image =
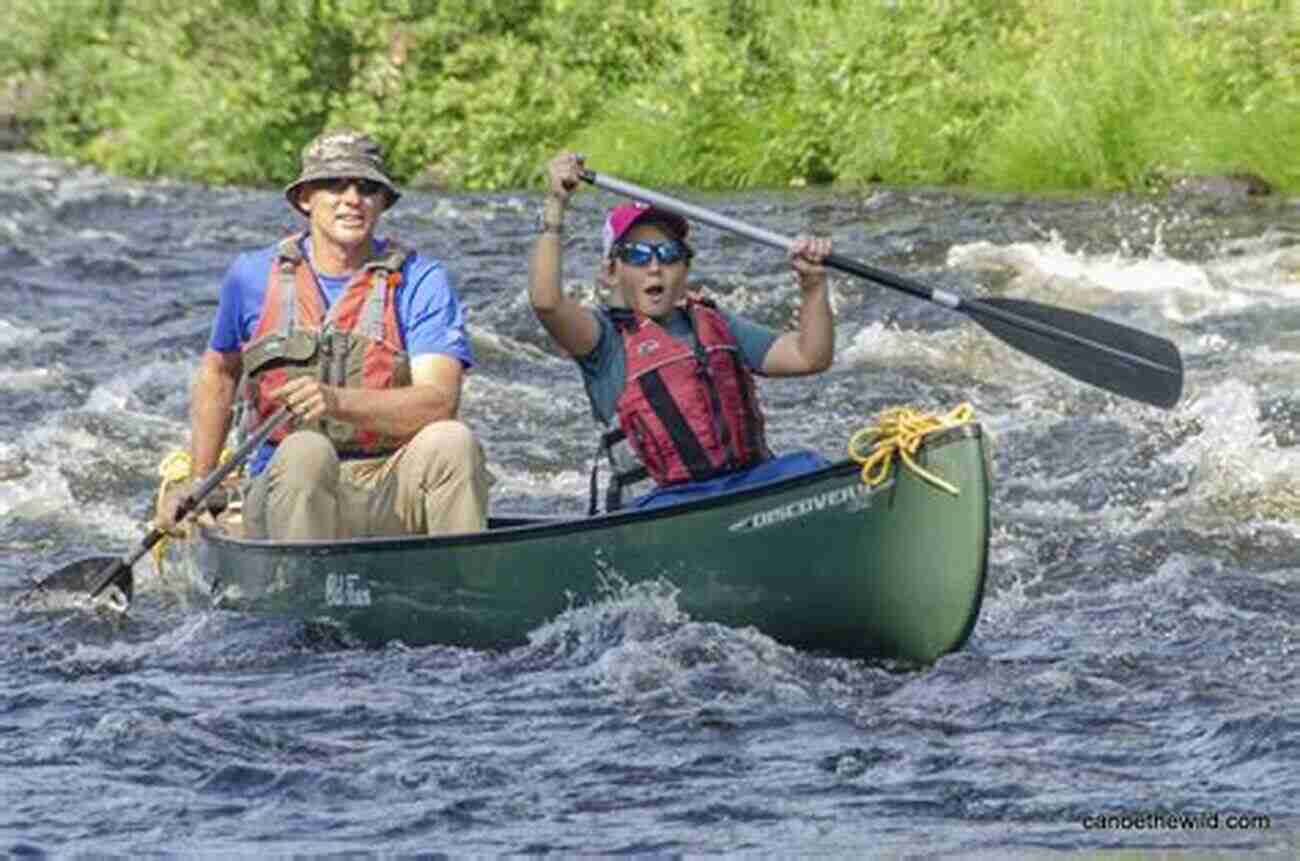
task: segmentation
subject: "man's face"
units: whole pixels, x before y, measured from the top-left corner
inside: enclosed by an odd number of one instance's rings
[[[300,193],[299,202],[308,215],[314,235],[321,235],[335,244],[349,248],[368,242],[372,236],[378,219],[387,206],[387,194],[382,185],[369,180],[353,179],[332,179],[308,183]]]
[[[673,310],[685,297],[688,271],[686,258],[670,264],[661,263],[658,254],[651,254],[646,264],[638,266],[619,258],[616,253],[612,271],[614,283],[620,288],[627,305],[649,318],[661,320],[669,316]],[[647,243],[653,246],[675,240],[673,236],[657,223],[636,224],[620,239],[620,243]]]

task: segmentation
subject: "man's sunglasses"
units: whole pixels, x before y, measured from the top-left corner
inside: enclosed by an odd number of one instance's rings
[[[323,188],[333,194],[340,195],[345,193],[351,185],[355,185],[360,195],[364,197],[376,196],[386,191],[386,187],[381,183],[373,180],[356,178],[332,178],[317,181],[318,187]]]
[[[641,267],[649,265],[652,257],[657,258],[661,265],[672,265],[690,257],[690,253],[685,244],[678,240],[669,240],[664,242],[652,243],[642,241],[618,243],[614,249],[614,257],[631,266]]]

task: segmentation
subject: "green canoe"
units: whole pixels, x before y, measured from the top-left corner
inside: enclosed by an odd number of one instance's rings
[[[361,641],[499,648],[526,643],[528,633],[574,605],[599,599],[612,576],[627,583],[659,579],[676,587],[678,606],[695,620],[754,627],[781,642],[807,650],[851,657],[885,657],[925,663],[963,646],[976,621],[982,601],[988,545],[988,475],[979,425],[971,423],[931,434],[915,457],[920,465],[961,489],[955,497],[903,469],[881,485],[870,489],[861,480],[859,464],[846,460],[813,473],[671,507],[576,518],[494,515],[486,532],[455,536],[352,539],[344,541],[278,542],[241,539],[214,529],[203,530],[196,558],[200,573],[212,584],[219,605],[309,619],[324,617],[340,622]]]

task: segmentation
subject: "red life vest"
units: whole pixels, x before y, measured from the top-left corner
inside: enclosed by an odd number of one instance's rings
[[[702,480],[750,467],[771,457],[764,435],[764,419],[757,401],[753,377],[744,364],[738,345],[724,318],[708,300],[690,298],[686,306],[699,347],[677,339],[652,320],[622,309],[608,310],[624,342],[626,368],[625,385],[616,404],[617,423],[651,477],[661,486]]]
[[[346,286],[338,300],[326,313],[323,294],[309,263],[303,257],[299,246],[306,234],[281,240],[271,267],[260,318],[241,356],[245,378],[246,420],[250,429],[271,415],[280,407],[269,394],[296,377],[311,376],[328,385],[382,389],[411,385],[410,365],[397,319],[395,293],[402,282],[401,268],[412,251],[391,241],[383,254],[367,262]],[[317,429],[329,436],[341,454],[380,455],[391,453],[409,440],[358,428],[350,424],[329,419],[295,427]],[[269,439],[278,444],[291,429],[282,425]]]

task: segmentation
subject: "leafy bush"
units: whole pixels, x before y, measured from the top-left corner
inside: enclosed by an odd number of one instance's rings
[[[385,143],[398,179],[461,188],[536,187],[540,164],[559,147],[580,148],[600,169],[660,184],[728,188],[826,183],[960,183],[1028,190],[1136,187],[1168,173],[1254,171],[1286,189],[1299,190],[1300,23],[1292,0],[1100,0],[1083,4],[1065,0],[559,0],[13,0],[8,28],[0,32],[0,90],[27,94],[10,107],[36,128],[35,146],[125,173],[185,177],[219,183],[282,183],[294,174],[301,145],[326,126],[365,126]]]
[[[1030,86],[1020,104],[1001,121],[976,159],[973,180],[982,185],[1009,188],[1053,188],[1074,189],[1134,187],[1163,176],[1200,172],[1252,171],[1295,190],[1299,160],[1285,140],[1292,139],[1300,118],[1297,77],[1284,71],[1300,60],[1300,21],[1246,2],[1229,5],[1260,7],[1249,11],[1186,14],[1185,3],[1174,0],[1131,3],[1126,0],[1099,0],[1086,5],[1042,4],[1035,8],[1046,42],[1027,69]],[[1248,45],[1269,45],[1269,59],[1258,63],[1247,59]],[[1280,33],[1270,44],[1259,31],[1265,20]]]

